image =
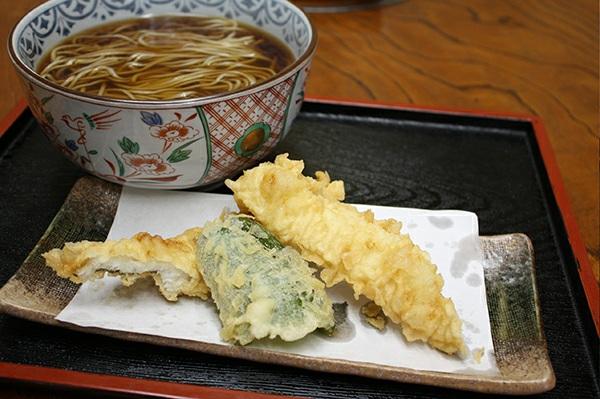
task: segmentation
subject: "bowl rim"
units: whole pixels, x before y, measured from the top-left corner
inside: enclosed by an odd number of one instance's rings
[[[100,105],[117,106],[123,108],[129,108],[162,109],[178,107],[192,107],[215,102],[228,100],[233,98],[258,92],[278,84],[294,74],[310,61],[316,50],[318,35],[310,17],[299,7],[287,0],[278,0],[286,3],[307,21],[311,38],[305,50],[289,65],[271,77],[257,84],[233,91],[215,94],[207,96],[176,100],[139,100],[119,99],[83,93],[62,86],[42,77],[36,71],[25,64],[18,55],[14,46],[17,27],[32,14],[64,0],[50,0],[32,8],[21,17],[13,26],[8,36],[8,51],[10,60],[19,73],[28,80],[48,90],[76,100]],[[165,13],[157,15],[190,15],[186,13]],[[111,21],[102,21],[100,25]],[[140,18],[144,15],[133,18]]]

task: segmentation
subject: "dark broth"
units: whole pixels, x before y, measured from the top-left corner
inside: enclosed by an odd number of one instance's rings
[[[205,66],[216,70],[203,73],[197,79],[182,83],[181,90],[165,88],[164,76],[173,75],[172,82],[178,82],[201,69],[187,63],[181,54],[178,67],[171,67],[160,62],[153,66],[147,66],[142,56],[137,60],[132,60],[133,54],[143,54],[149,47],[138,44],[131,44],[135,48],[116,56],[110,52],[87,65],[93,72],[78,75],[83,69],[85,62],[71,61],[77,57],[84,61],[121,41],[133,39],[124,39],[145,30],[152,31],[153,35],[170,34],[169,39],[162,39],[154,35],[151,44],[158,46],[154,50],[160,55],[168,55],[169,51],[179,54],[186,53],[185,57],[190,60],[203,52],[200,48],[189,52],[187,38],[189,34],[200,34],[218,43],[229,39],[219,37],[224,33],[214,26],[220,21],[229,21],[222,18],[194,16],[158,16],[132,19],[103,24],[68,37],[45,54],[39,62],[37,70],[40,75],[52,62],[57,61],[56,68],[43,75],[47,79],[62,86],[85,93],[114,98],[144,100],[164,100],[201,97],[239,89],[259,83],[269,78],[266,74],[272,71],[276,74],[292,63],[295,58],[289,48],[280,40],[267,32],[244,23],[237,22],[239,29],[230,34],[235,39],[252,37],[252,43],[249,47],[256,53],[263,56],[249,61],[249,57],[244,58],[245,62],[239,69],[247,74],[258,74],[241,83],[235,75],[237,67],[233,64],[225,66]],[[132,78],[132,83],[125,82],[121,77],[133,70],[145,71],[141,78]],[[52,56],[52,52],[60,47],[66,49],[64,66]],[[227,78],[241,87],[227,87],[217,78],[224,72],[234,77]],[[131,85],[142,85],[140,93],[146,90],[152,98],[141,98],[147,94],[133,95]],[[168,40],[174,41],[173,35],[181,39],[167,51],[162,52],[161,48]],[[194,83],[202,80],[210,74],[217,76],[214,84]],[[115,67],[93,66],[110,59],[115,63]],[[158,89],[152,89],[153,75],[158,80],[163,79]],[[77,48],[78,53],[71,57],[69,46]],[[253,72],[261,68],[269,69],[269,72]],[[73,76],[81,76],[77,83],[73,83]],[[123,66],[127,61],[131,64],[124,72]],[[95,79],[91,78],[95,73],[100,75]],[[122,56],[123,60],[116,60],[117,56]],[[152,75],[153,69],[157,69],[156,74]],[[117,77],[111,76],[111,70]]]

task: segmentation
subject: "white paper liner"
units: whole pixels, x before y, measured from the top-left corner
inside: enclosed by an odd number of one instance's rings
[[[345,338],[330,338],[323,334],[314,333],[294,343],[264,340],[249,345],[255,347],[316,357],[338,359],[433,371],[491,375],[499,374],[494,358],[484,281],[481,249],[479,245],[477,217],[474,213],[462,211],[435,211],[388,207],[357,205],[360,210],[372,209],[378,219],[393,218],[403,223],[402,233],[408,233],[414,242],[429,253],[446,282],[442,293],[452,299],[463,322],[463,332],[466,344],[471,351],[480,350],[483,355],[479,362],[471,355],[464,359],[446,355],[420,342],[407,343],[402,335],[399,327],[390,322],[382,333],[367,324],[359,314],[360,307],[366,300],[355,301],[350,287],[343,283],[327,290],[334,302],[348,302],[348,322]],[[181,297],[177,303],[166,302],[152,283],[142,282],[128,288],[122,287],[118,278],[106,277],[101,280],[85,283],[56,319],[81,326],[118,330],[227,345],[219,336],[220,322],[213,302]],[[141,190],[125,187],[122,193],[115,218],[107,239],[128,238],[141,230],[167,237],[176,235],[188,228],[202,225],[218,216],[224,208],[238,210],[232,196],[216,194]]]

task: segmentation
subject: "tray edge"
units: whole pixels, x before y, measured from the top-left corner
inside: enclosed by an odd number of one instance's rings
[[[162,337],[143,334],[83,327],[56,321],[51,313],[35,311],[11,303],[5,292],[15,277],[14,274],[0,290],[0,311],[9,315],[53,326],[58,326],[77,331],[97,334],[132,341],[180,348],[234,358],[240,358],[265,363],[283,365],[327,372],[339,373],[399,382],[421,384],[476,392],[514,394],[518,395],[539,393],[552,389],[555,385],[555,377],[549,357],[545,337],[542,328],[541,335],[546,361],[549,366],[549,373],[540,379],[524,380],[472,375],[426,371],[333,359],[321,359],[292,354],[268,351],[254,348],[235,347]],[[30,258],[43,240],[51,232],[54,225],[68,206],[69,200],[79,187],[88,184],[92,184],[99,179],[87,176],[78,179],[64,203],[38,243],[28,256],[24,263]],[[540,327],[539,301],[535,279],[535,263],[532,258],[531,270],[536,310],[536,318]],[[519,233],[505,235],[489,236],[489,238],[500,238],[514,235],[526,238],[531,255],[533,258],[533,248],[528,236]],[[15,273],[19,273],[20,267]]]

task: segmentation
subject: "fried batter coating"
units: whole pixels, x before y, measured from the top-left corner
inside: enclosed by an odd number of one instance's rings
[[[234,193],[235,199],[242,212],[250,212],[283,243],[295,247],[304,258],[323,267],[321,277],[329,287],[344,280],[353,286],[356,299],[361,294],[374,301],[394,323],[399,324],[407,341],[421,340],[448,354],[463,353],[464,345],[461,329],[461,323],[452,300],[442,296],[443,280],[428,255],[412,242],[408,236],[400,233],[400,224],[392,220],[376,221],[372,212],[360,212],[353,206],[339,202],[344,199],[343,181],[331,182],[326,172],[316,172],[316,179],[302,175],[303,162],[289,160],[286,153],[278,156],[274,163],[267,162],[245,172],[237,181],[227,180],[226,184]]]
[[[385,329],[387,323],[387,319],[385,316],[381,307],[376,304],[372,301],[370,301],[361,306],[360,312],[364,319],[372,326],[377,329],[381,331]]]
[[[125,286],[130,286],[139,278],[149,276],[153,278],[161,293],[168,300],[175,301],[180,294],[208,299],[209,290],[200,273],[196,261],[196,241],[202,231],[198,228],[192,228],[175,237],[166,239],[143,232],[137,234],[130,239],[112,240],[101,242],[84,241],[73,243],[66,243],[62,249],[54,249],[43,254],[47,264],[61,277],[69,279],[74,282],[79,283],[103,277],[106,274],[118,276]]]
[[[285,247],[256,221],[247,215],[227,214],[204,226],[197,249],[201,271],[211,291],[211,295],[218,308],[223,327],[220,334],[223,339],[245,345],[256,339],[280,337],[283,341],[297,341],[318,328],[332,329],[334,322],[332,303],[326,294],[324,284],[313,275],[314,271],[296,250],[290,247]]]

